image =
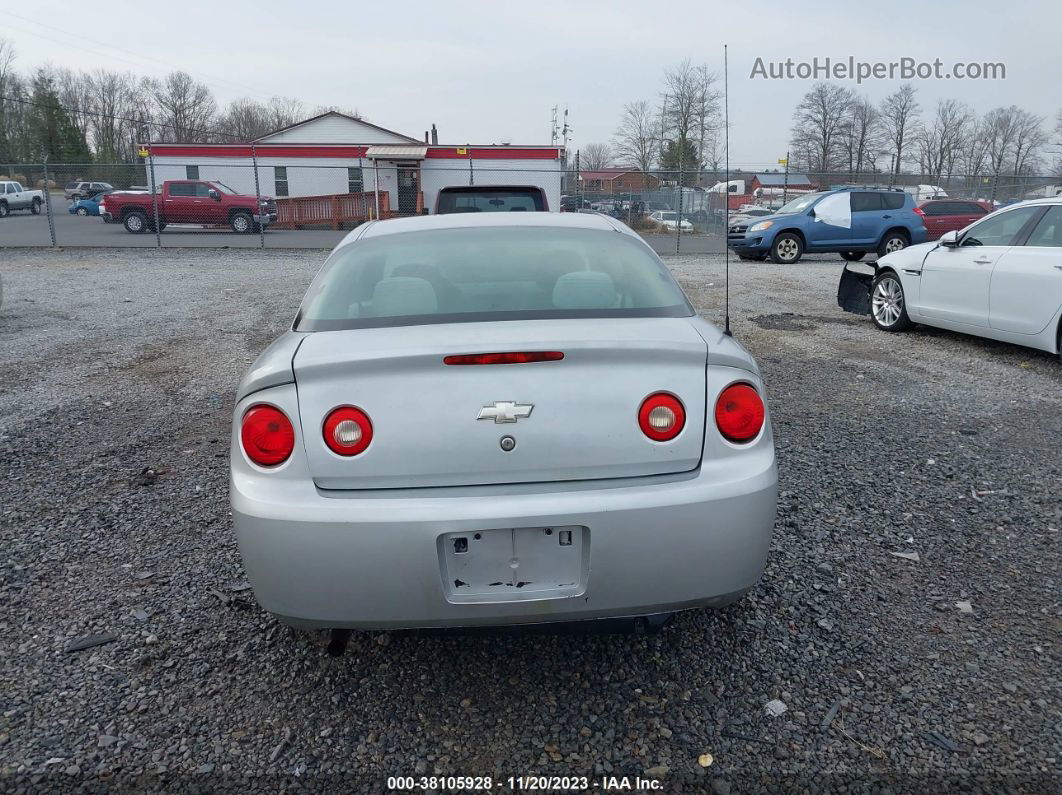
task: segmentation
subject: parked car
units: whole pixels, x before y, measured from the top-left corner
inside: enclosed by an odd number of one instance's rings
[[[730,223],[731,227],[736,225],[747,224],[754,219],[757,219],[775,214],[775,211],[765,207],[760,207],[747,206],[735,211],[730,217]]]
[[[649,219],[661,226],[668,231],[676,231],[679,227],[679,220],[678,213],[674,211],[659,210],[650,214]],[[693,231],[693,224],[685,218],[681,218],[681,231]]]
[[[10,212],[18,210],[29,210],[34,214],[40,214],[44,199],[43,190],[27,190],[17,181],[0,181],[0,218],[6,217]]]
[[[64,196],[69,201],[74,201],[107,191],[114,191],[113,185],[103,182],[75,181],[67,184],[64,188]]]
[[[598,213],[486,213],[403,218],[362,224],[339,243],[309,288],[292,327],[269,346],[246,373],[237,390],[231,445],[230,507],[245,570],[261,606],[297,627],[370,629],[519,624],[640,616],[732,602],[755,585],[765,565],[776,509],[775,453],[759,370],[749,352],[697,314],[659,257],[624,224]]]
[[[921,216],[915,212],[914,197],[901,190],[841,189],[805,194],[788,203],[775,214],[747,223],[730,224],[726,242],[742,259],[761,260],[769,257],[778,264],[795,264],[805,253],[838,252],[847,260],[859,260],[869,252],[877,252],[879,257],[926,240],[926,229]]]
[[[994,209],[990,203],[974,200],[940,199],[920,202],[914,211],[922,216],[926,228],[928,241],[936,240],[946,232],[962,229],[987,214],[991,213]]]
[[[440,189],[436,201],[435,214],[482,212],[543,211],[549,211],[548,202],[544,190],[536,186],[451,186]]]
[[[581,199],[577,196],[573,195],[562,195],[560,202],[560,212],[574,212],[583,209],[590,209],[590,202],[585,199]]]
[[[223,183],[215,181],[170,180],[163,183],[157,203],[160,232],[169,224],[195,224],[211,226],[229,225],[237,234],[251,232],[275,222],[277,215],[276,200],[270,197],[258,197],[238,193]],[[136,234],[153,229],[155,208],[151,194],[136,192],[114,192],[103,197],[98,210],[106,222],[116,221],[122,223],[128,232]]]
[[[913,246],[878,259],[873,275],[854,272],[845,267],[838,293],[838,303],[847,311],[868,312],[877,327],[886,331],[903,331],[918,323],[1009,342],[1058,354],[1062,329],[1062,200],[1051,197],[996,211],[960,231],[947,231],[938,241]]]
[[[68,213],[82,216],[100,216],[100,204],[104,197],[114,191],[105,191],[93,195],[89,197],[80,199],[71,203],[68,208]]]

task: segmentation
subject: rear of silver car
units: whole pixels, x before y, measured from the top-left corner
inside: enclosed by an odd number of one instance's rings
[[[296,626],[331,628],[401,628],[518,624],[643,615],[731,602],[755,584],[764,567],[775,515],[776,477],[773,443],[759,374],[745,350],[696,316],[665,317],[609,316],[374,326],[361,319],[353,327],[290,333],[276,342],[245,379],[236,408],[232,444],[232,509],[244,565],[261,605]],[[257,463],[248,452],[247,429],[259,411],[290,419],[289,455],[278,463]],[[739,439],[726,424],[740,392],[759,405],[758,424]],[[597,278],[581,275],[551,282],[553,305],[568,306],[567,289],[585,300]],[[388,289],[375,285],[377,311]],[[421,286],[405,283],[394,288],[413,293]]]

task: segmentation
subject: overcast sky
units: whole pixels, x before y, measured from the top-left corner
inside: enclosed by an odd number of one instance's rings
[[[645,98],[659,104],[663,70],[687,58],[723,73],[723,42],[729,43],[731,163],[747,167],[774,164],[785,152],[793,107],[813,81],[750,79],[755,59],[809,61],[814,57],[888,62],[907,56],[922,61],[1005,62],[1006,80],[914,80],[922,107],[928,109],[941,97],[956,97],[981,111],[1016,103],[1052,120],[1062,106],[1058,78],[1062,73],[1062,4],[1056,0],[865,2],[826,0],[804,3],[758,0],[754,2],[639,2],[583,0],[522,2],[365,3],[255,0],[243,3],[185,0],[178,5],[75,3],[45,0],[19,4],[9,0],[0,11],[0,36],[14,41],[23,71],[45,64],[91,69],[102,67],[159,76],[180,67],[210,86],[221,103],[240,96],[265,99],[274,94],[300,98],[311,108],[319,103],[355,107],[372,122],[419,138],[434,121],[442,143],[549,143],[551,107],[569,107],[573,148],[610,138],[626,101]],[[847,84],[877,101],[896,88],[900,79]]]

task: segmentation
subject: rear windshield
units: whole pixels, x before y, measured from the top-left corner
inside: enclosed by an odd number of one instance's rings
[[[537,190],[517,189],[478,189],[474,192],[444,190],[439,193],[437,213],[486,212],[534,211],[545,211],[541,192]]]
[[[479,227],[406,233],[366,239],[336,249],[312,283],[293,326],[298,332],[441,323],[533,319],[619,317],[681,317],[693,315],[692,308],[664,265],[646,246],[618,232],[538,227],[502,228]]]

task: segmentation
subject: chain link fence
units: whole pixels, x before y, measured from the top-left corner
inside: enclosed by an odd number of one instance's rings
[[[686,171],[582,170],[554,161],[547,166],[511,161],[489,166],[480,161],[382,161],[356,157],[343,165],[253,157],[233,162],[150,157],[137,164],[0,164],[0,183],[19,183],[22,192],[8,184],[0,196],[0,246],[50,246],[332,248],[352,229],[367,221],[433,213],[440,189],[449,186],[503,187],[534,186],[542,188],[551,210],[565,212],[598,212],[616,218],[637,231],[660,253],[720,253],[725,249],[725,219],[743,213],[764,214],[803,194],[843,186],[860,186],[906,190],[918,201],[938,198],[975,199],[995,205],[1062,193],[1062,177],[990,175],[950,176],[831,173]]]

